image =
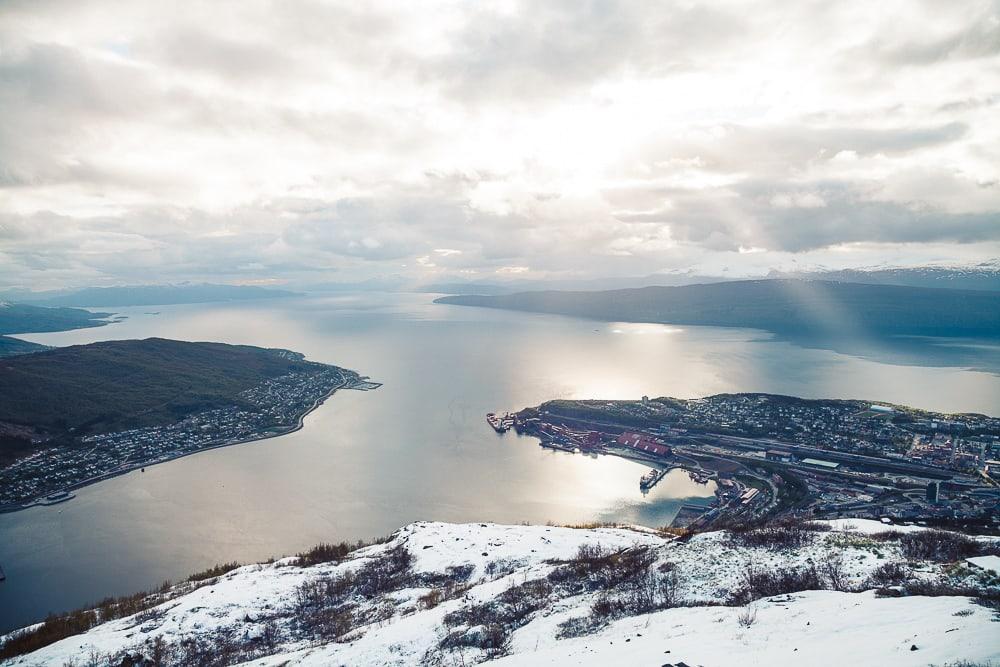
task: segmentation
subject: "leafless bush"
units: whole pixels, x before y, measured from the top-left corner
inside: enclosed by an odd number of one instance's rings
[[[603,590],[615,588],[645,575],[655,560],[655,553],[648,546],[635,546],[615,551],[604,549],[598,545],[585,545],[580,547],[576,557],[564,561],[548,575],[549,581],[572,592]]]
[[[385,620],[386,608],[368,608],[366,612],[361,603],[371,602],[384,595],[416,584],[411,568],[412,556],[405,547],[397,546],[368,560],[364,565],[353,571],[313,578],[302,583],[296,590],[296,623],[300,629],[314,636],[333,639],[348,633],[360,624]]]
[[[514,572],[521,565],[520,561],[512,559],[498,559],[490,562],[485,566],[485,573],[489,576],[498,578]]]
[[[681,581],[675,568],[667,568],[657,572],[647,572],[643,575],[632,579],[616,588],[603,590],[592,604],[589,616],[570,619],[560,624],[557,636],[561,638],[580,636],[594,632],[615,619],[649,613],[660,610],[683,605],[680,593]]]
[[[321,543],[297,555],[299,566],[307,566],[329,562],[340,562],[351,553],[364,547],[387,542],[390,538],[381,538],[370,541],[366,541],[331,543]]]
[[[239,562],[231,562],[229,563],[219,564],[209,568],[201,572],[190,575],[186,581],[191,582],[197,582],[218,577],[240,567]]]
[[[736,546],[755,548],[764,548],[773,550],[799,548],[812,543],[814,532],[830,530],[828,525],[796,520],[786,520],[760,525],[746,525],[729,527],[729,541]]]
[[[900,585],[911,577],[911,571],[904,562],[889,562],[880,566],[870,574],[866,583],[870,587],[875,588]]]
[[[507,627],[500,624],[487,624],[466,629],[452,631],[440,642],[439,647],[445,650],[467,647],[483,649],[489,659],[497,658],[509,653],[511,630]]]
[[[445,599],[443,591],[440,589],[432,589],[432,590],[418,598],[418,603],[421,608],[426,609],[432,609],[438,606]]]
[[[749,628],[757,622],[757,611],[756,607],[749,606],[740,613],[737,619],[740,626],[745,628]]]
[[[903,534],[899,540],[901,550],[904,556],[910,559],[930,560],[938,562],[952,562],[980,554],[981,550],[980,544],[975,540],[964,535],[946,531],[928,530]]]
[[[444,625],[451,627],[460,626],[465,628],[451,631],[440,643],[440,648],[474,647],[485,649],[490,657],[495,657],[505,654],[509,647],[509,639],[512,632],[527,623],[531,615],[547,606],[552,590],[552,585],[544,579],[534,579],[508,589],[491,601],[467,606],[444,615]]]
[[[413,578],[416,585],[428,587],[444,587],[450,584],[453,585],[465,583],[471,578],[475,568],[472,564],[464,564],[460,565],[447,567],[444,573],[421,573]]]
[[[831,589],[838,591],[848,591],[850,587],[842,556],[838,553],[833,551],[828,551],[823,558],[819,562],[817,568],[821,576],[826,580],[827,586]]]
[[[740,574],[740,587],[731,594],[729,602],[733,605],[744,606],[758,599],[808,590],[819,590],[827,588],[816,567],[769,569],[754,565],[748,564]]]
[[[911,579],[904,584],[903,588],[906,595],[916,595],[934,597],[943,596],[968,597],[978,604],[1000,613],[1000,589],[971,586],[946,580]]]

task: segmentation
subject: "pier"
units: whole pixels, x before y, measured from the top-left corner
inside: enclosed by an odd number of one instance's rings
[[[654,468],[641,477],[639,485],[644,494],[651,489],[665,477],[669,471],[669,469],[664,469]]]

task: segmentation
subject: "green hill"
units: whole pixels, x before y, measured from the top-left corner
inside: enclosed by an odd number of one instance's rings
[[[109,317],[111,313],[97,313],[77,308],[53,307],[45,307],[16,303],[0,303],[0,334],[34,333],[64,331],[74,329],[101,326],[108,324],[105,318]]]
[[[268,378],[323,365],[304,361],[300,355],[286,351],[216,343],[188,342],[152,338],[143,340],[108,341],[62,348],[0,359],[0,424],[27,426],[38,433],[56,436],[69,433],[104,432],[134,427],[167,424],[194,412],[240,403],[238,394]]]
[[[11,338],[3,334],[36,333],[62,331],[107,325],[109,313],[96,313],[76,308],[46,307],[0,302],[0,357],[31,353],[49,349],[47,346]]]

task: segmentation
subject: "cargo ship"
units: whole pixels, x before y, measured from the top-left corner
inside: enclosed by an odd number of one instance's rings
[[[667,471],[659,469],[651,469],[650,471],[641,477],[639,486],[642,491],[647,491],[653,487],[666,475]]]
[[[488,424],[498,433],[504,433],[507,429],[503,425],[500,418],[496,414],[491,412],[486,415],[486,419]]]
[[[502,417],[492,412],[486,415],[487,423],[498,433],[504,433],[509,430],[514,423],[514,417],[507,413]]]

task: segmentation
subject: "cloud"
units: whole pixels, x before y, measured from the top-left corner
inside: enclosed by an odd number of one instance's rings
[[[1000,7],[996,2],[944,3],[897,0],[874,10],[865,2],[644,3],[631,1],[460,3],[189,3],[182,14],[150,0],[122,3],[49,1],[0,4],[0,285],[51,286],[165,279],[321,281],[334,274],[368,277],[403,274],[410,280],[467,275],[627,275],[667,269],[745,273],[810,261],[868,265],[880,253],[906,261],[1000,257]]]

